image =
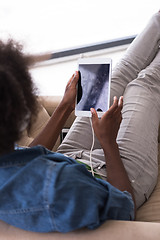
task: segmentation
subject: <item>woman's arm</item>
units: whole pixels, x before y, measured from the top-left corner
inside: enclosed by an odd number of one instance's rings
[[[79,78],[79,74],[80,73],[76,72],[75,73],[71,78],[67,84],[64,95],[62,100],[52,115],[49,121],[46,126],[40,133],[32,142],[29,146],[31,147],[34,146],[38,145],[42,145],[47,148],[51,150],[54,146],[61,131],[66,121],[71,113],[74,109],[75,105],[76,91],[76,86]]]
[[[122,191],[128,191],[132,196],[132,197],[134,201],[134,196],[131,184],[130,183],[128,176],[120,156],[118,145],[116,141],[117,136],[120,125],[122,119],[121,112],[123,104],[123,97],[121,97],[118,102],[117,97],[114,97],[114,101],[113,104],[107,112],[103,115],[101,119],[98,119],[97,113],[96,113],[95,109],[91,109],[92,115],[92,121],[94,130],[96,135],[99,140],[104,151],[105,156],[106,160],[107,176],[107,181],[117,188]]]

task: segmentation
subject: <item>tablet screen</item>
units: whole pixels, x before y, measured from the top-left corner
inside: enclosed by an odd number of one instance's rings
[[[109,104],[109,91],[110,86],[109,81],[110,65],[109,63],[106,63],[102,64],[79,64],[79,75],[80,75],[78,84],[77,97],[77,101],[76,110],[79,111],[90,111],[90,108],[95,108],[97,112],[98,111],[105,112],[108,110]]]

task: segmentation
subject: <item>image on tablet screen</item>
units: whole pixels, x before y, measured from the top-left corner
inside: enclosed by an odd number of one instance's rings
[[[77,103],[76,110],[83,111],[90,111],[90,108],[94,108],[98,111],[100,111],[104,112],[108,110],[109,92],[109,78],[110,64],[80,64],[79,66],[80,78],[78,84]]]

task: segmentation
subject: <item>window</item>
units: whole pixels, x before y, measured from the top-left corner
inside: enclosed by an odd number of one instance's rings
[[[159,10],[159,0],[136,0],[132,1],[124,0],[119,1],[115,0],[110,1],[104,0],[44,0],[13,0],[0,1],[0,33],[1,37],[6,38],[10,36],[25,44],[26,50],[27,51],[36,53],[45,52],[74,47],[104,41],[110,39],[118,38],[138,34],[144,26],[153,13]]]
[[[0,33],[1,39],[6,39],[10,37],[21,42],[24,46],[24,52],[34,54],[53,53],[65,49],[75,48],[79,46],[84,46],[118,38],[134,35],[140,32],[144,27],[153,13],[157,12],[159,9],[159,0],[136,0],[132,1],[124,0],[113,0],[109,1],[105,0],[26,0],[6,0],[0,2]],[[39,94],[44,95],[62,95],[67,81],[77,68],[76,60],[75,60],[65,62],[48,66],[41,66],[31,69],[31,73],[36,84],[40,90]],[[117,53],[106,55],[113,59],[113,66],[123,52],[123,51]]]

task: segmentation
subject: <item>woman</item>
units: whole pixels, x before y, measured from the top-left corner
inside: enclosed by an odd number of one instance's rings
[[[93,153],[93,162],[98,164],[94,169],[99,176],[107,174],[107,180],[93,177],[87,170],[84,164],[77,163],[75,159],[85,164],[88,160],[92,134],[88,119],[77,119],[56,154],[39,145],[40,144],[51,150],[68,116],[73,111],[76,94],[76,86],[78,79],[78,71],[74,74],[68,83],[62,100],[45,128],[31,144],[30,148],[15,150],[14,144],[19,138],[23,130],[30,125],[31,116],[36,110],[36,102],[34,97],[32,83],[28,72],[26,60],[21,53],[19,47],[10,42],[6,44],[1,43],[0,50],[0,67],[1,115],[0,172],[1,176],[0,183],[0,219],[15,226],[28,230],[44,232],[55,231],[65,232],[74,230],[82,227],[95,228],[108,219],[134,220],[134,200],[138,208],[144,201],[144,196],[148,197],[156,183],[157,165],[157,141],[159,121],[159,64],[155,56],[158,51],[158,43],[159,37],[158,30],[160,23],[160,16],[158,12],[152,19],[148,26],[132,45],[125,56],[113,72],[111,91],[111,100],[116,96],[111,107],[99,121],[96,111],[92,109],[92,121],[94,130],[97,137]],[[121,113],[123,102],[122,94],[124,96],[123,119],[121,124]],[[149,38],[154,34],[154,41]],[[154,176],[150,173],[156,169]],[[150,119],[152,113],[153,124]],[[146,59],[143,63],[141,58]],[[152,45],[152,49],[147,48]],[[144,173],[143,165],[146,169]]]
[[[28,70],[29,59],[25,58],[22,53],[20,47],[10,40],[7,44],[0,42],[0,109],[1,113],[0,120],[0,176],[0,219],[17,227],[27,230],[41,232],[49,232],[53,231],[66,232],[85,227],[92,229],[96,228],[108,219],[114,219],[129,220],[134,218],[134,209],[132,197],[129,192],[133,193],[125,170],[119,156],[117,169],[121,171],[121,178],[123,179],[121,183],[114,178],[114,174],[110,174],[110,182],[117,183],[116,187],[112,186],[109,182],[94,177],[89,173],[84,164],[77,163],[76,161],[61,154],[52,152],[41,146],[36,146],[40,144],[51,150],[66,120],[74,108],[76,93],[76,86],[78,79],[78,71],[73,75],[67,85],[64,97],[45,128],[40,134],[31,144],[32,147],[24,149],[14,145],[18,141],[23,131],[30,126],[31,119],[37,111],[37,103],[32,82]],[[121,119],[122,99],[119,104],[116,98],[114,103],[106,115],[108,123],[108,127],[111,128],[112,124],[111,118],[113,115],[116,120],[116,129],[113,131],[116,136]]]

